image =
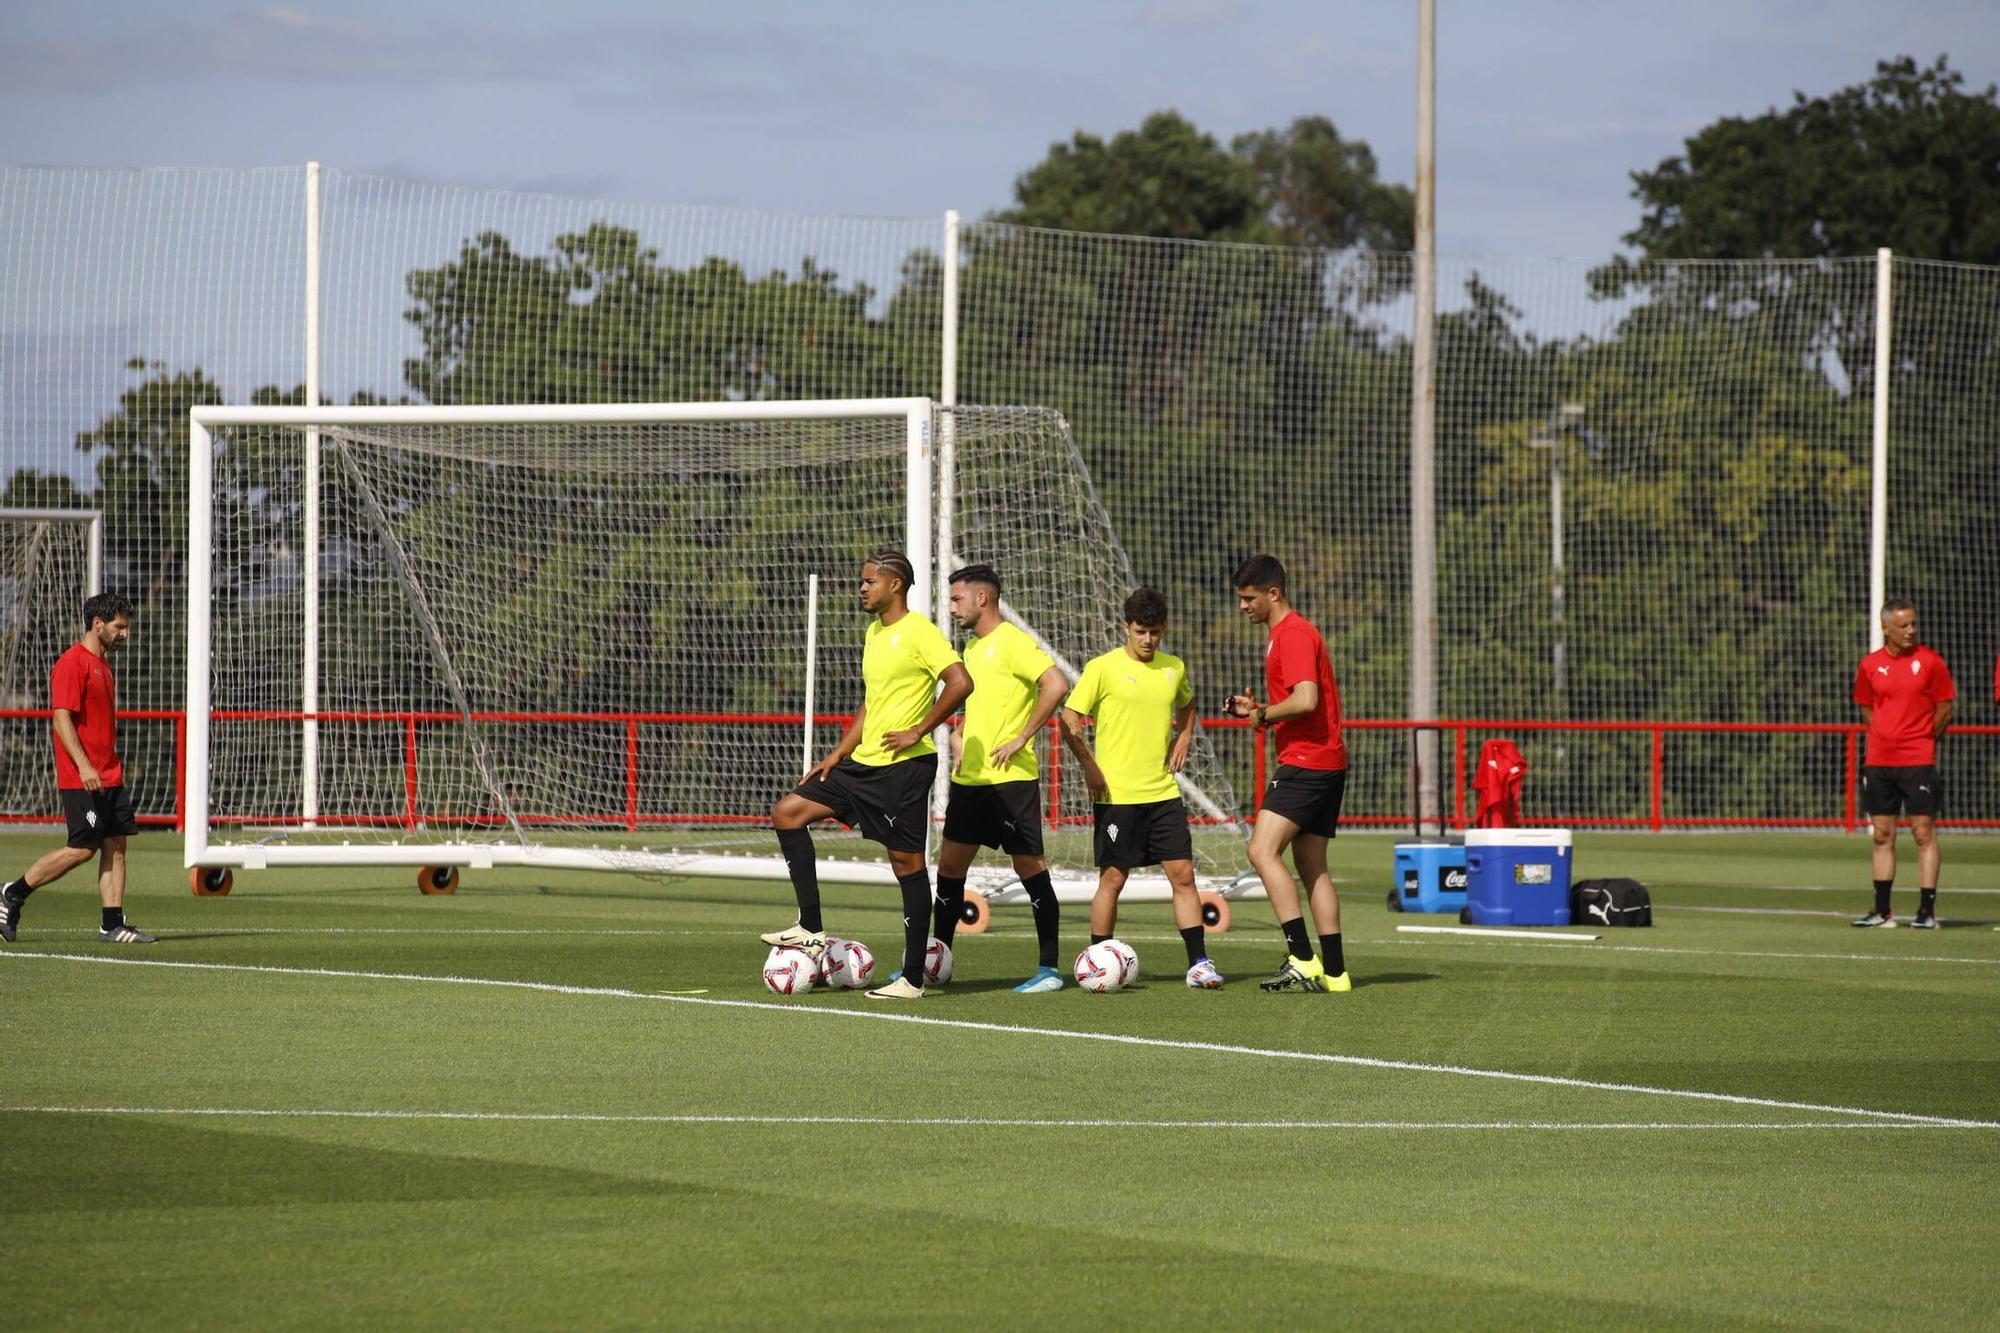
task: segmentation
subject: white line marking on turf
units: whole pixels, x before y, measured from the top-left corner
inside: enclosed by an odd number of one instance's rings
[[[1790,1101],[1744,1095],[1360,1056],[924,1016],[873,1009],[830,1008],[811,1004],[666,995],[623,988],[583,986],[523,980],[246,964],[233,964],[0,950],[0,958],[72,962],[101,965],[468,986],[771,1012],[813,1017],[899,1023],[936,1028],[1284,1060],[1472,1078],[1870,1118],[1882,1120],[1999,1129],[1998,1121]]]
[[[1492,927],[1462,926],[1438,926],[1401,924],[1396,927],[1397,932],[1427,934],[1528,939],[1544,942],[1593,942],[1601,938],[1595,934],[1576,934],[1548,933]]]
[[[0,1114],[57,1114],[442,1121],[698,1125],[1164,1129],[1267,1130],[1541,1131],[1820,1130],[2000,1129],[1980,1123],[1845,1121],[1744,1122],[1450,1121],[1272,1120],[878,1116],[459,1111],[367,1109],[321,1109],[22,1105],[0,1107]]]
[[[1628,952],[1654,954],[1771,959],[1793,959],[1823,961],[1846,961],[2000,965],[2000,958],[1844,953],[1818,953],[1782,951],[1717,950],[1685,947],[1601,944],[1596,952]],[[1458,938],[1423,940],[1392,938],[1386,942],[1404,944],[1486,944],[1491,946],[1524,948],[1551,947],[1544,941],[1487,940],[1477,941]]]

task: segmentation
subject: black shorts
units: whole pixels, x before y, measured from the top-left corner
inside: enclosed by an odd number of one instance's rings
[[[1894,816],[1903,813],[1913,816],[1941,816],[1944,808],[1944,781],[1934,764],[1919,766],[1868,766],[1863,769],[1862,795],[1865,812],[1871,816]]]
[[[794,789],[796,794],[832,809],[834,817],[890,850],[924,851],[929,829],[930,794],[938,765],[935,753],[880,766],[863,765],[850,758],[841,760],[826,780],[811,775]]]
[[[59,789],[68,827],[68,846],[75,848],[96,848],[109,838],[131,836],[139,831],[134,807],[124,787],[100,788],[96,793],[85,789]]]
[[[1321,770],[1281,764],[1267,785],[1260,808],[1281,816],[1297,825],[1301,832],[1331,838],[1337,834],[1348,770]]]
[[[1044,850],[1039,781],[1030,780],[981,785],[950,783],[942,838],[948,841],[995,848],[1012,855],[1042,856]]]
[[[1099,869],[1115,868],[1128,870],[1150,864],[1193,859],[1190,827],[1184,802],[1177,797],[1154,802],[1133,804],[1100,804],[1095,806],[1095,864]]]

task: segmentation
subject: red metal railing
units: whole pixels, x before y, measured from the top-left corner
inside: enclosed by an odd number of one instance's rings
[[[1650,741],[1647,814],[1626,816],[1559,814],[1527,818],[1530,825],[1651,829],[1757,827],[1852,829],[1859,826],[1860,724],[1781,723],[1550,721],[1530,719],[1347,719],[1343,725],[1351,732],[1434,730],[1452,735],[1450,825],[1468,828],[1469,751],[1474,736],[1616,733],[1643,735]],[[1842,739],[1843,773],[1840,812],[1816,817],[1669,816],[1666,812],[1666,760],[1670,735],[1834,735]],[[657,712],[477,712],[469,720],[481,724],[614,726],[623,730],[623,808],[615,811],[517,814],[524,824],[621,826],[628,830],[659,824],[756,824],[767,820],[765,812],[679,814],[641,810],[641,729],[682,726],[800,727],[805,719],[794,713]],[[401,729],[403,777],[400,809],[372,813],[334,812],[317,815],[318,822],[330,826],[414,827],[425,820],[476,825],[505,823],[498,811],[424,811],[421,802],[421,732],[423,727],[461,723],[463,715],[442,711],[325,711],[310,715],[294,710],[216,710],[211,716],[216,727],[260,723],[297,724],[312,718],[324,725],[391,725]],[[175,785],[172,811],[140,814],[142,824],[180,827],[185,809],[187,726],[181,710],[141,709],[120,713],[121,721],[173,724]],[[1064,753],[1057,722],[1051,722],[1046,777],[1050,823],[1082,823],[1089,816],[1063,814]],[[214,823],[297,824],[305,821],[297,813],[233,811],[212,814]],[[1250,748],[1253,790],[1261,797],[1268,774],[1267,734],[1257,733]],[[1411,814],[1354,811],[1343,816],[1344,825],[1408,826]],[[1248,719],[1204,718],[1204,728],[1221,732],[1253,730]],[[2000,725],[1954,726],[1953,736],[2000,737]],[[5,709],[0,719],[49,719],[48,709]],[[1946,827],[2000,828],[2000,819],[1941,820]],[[0,822],[46,822],[49,814],[0,812]],[[830,714],[815,718],[815,725],[845,727],[852,715]]]

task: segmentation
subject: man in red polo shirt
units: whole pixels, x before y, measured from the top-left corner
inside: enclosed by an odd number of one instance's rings
[[[69,830],[68,846],[43,854],[22,877],[0,887],[0,940],[15,941],[23,903],[30,894],[101,853],[99,887],[102,906],[101,942],[151,944],[155,938],[125,923],[123,914],[126,838],[138,830],[133,805],[124,788],[122,762],[116,747],[115,687],[107,655],[121,648],[129,637],[133,606],[123,595],[106,592],[87,599],[82,610],[88,630],[58,661],[51,674],[51,700],[57,780]]]
[[[1223,712],[1276,727],[1280,763],[1263,796],[1247,850],[1287,939],[1287,956],[1279,971],[1259,985],[1266,990],[1351,991],[1342,946],[1338,898],[1326,862],[1327,843],[1337,832],[1349,761],[1342,736],[1338,688],[1324,640],[1316,628],[1288,604],[1285,567],[1274,556],[1258,555],[1245,560],[1233,577],[1240,609],[1248,620],[1268,626],[1269,636],[1265,657],[1266,704],[1247,693],[1227,697]],[[1298,888],[1282,859],[1288,845],[1320,933],[1321,956],[1316,959],[1303,919]]]
[[[1944,784],[1936,766],[1936,745],[1950,723],[1956,691],[1944,659],[1917,640],[1916,610],[1910,601],[1897,599],[1886,602],[1880,614],[1885,646],[1863,657],[1853,682],[1852,701],[1861,707],[1868,727],[1863,782],[1863,804],[1872,821],[1874,910],[1852,923],[1858,927],[1892,927],[1891,891],[1896,867],[1897,816],[1906,811],[1918,852],[1920,902],[1913,928],[1936,928],[1935,905],[1941,857],[1934,824],[1943,811]]]

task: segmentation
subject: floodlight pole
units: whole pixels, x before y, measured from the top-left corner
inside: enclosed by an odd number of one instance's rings
[[[1410,478],[1411,529],[1409,715],[1413,722],[1431,722],[1438,717],[1437,654],[1438,650],[1435,495],[1436,489],[1435,426],[1436,388],[1435,297],[1435,0],[1419,0],[1413,343]],[[1438,732],[1419,729],[1414,735],[1418,806],[1414,814],[1420,830],[1435,818],[1441,823]]]
[[[1874,367],[1873,372],[1870,567],[1870,602],[1867,612],[1870,652],[1884,646],[1880,610],[1887,597],[1886,572],[1890,383],[1892,318],[1892,251],[1885,246],[1877,251]]]

